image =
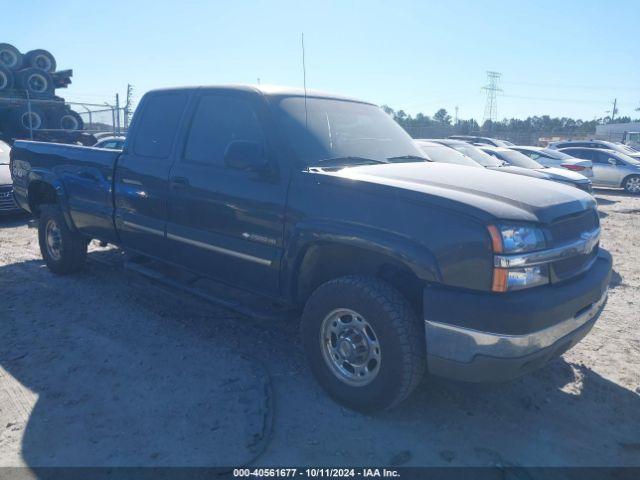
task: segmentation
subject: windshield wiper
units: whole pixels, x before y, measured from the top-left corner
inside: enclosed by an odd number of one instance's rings
[[[364,157],[354,156],[343,156],[341,157],[336,157],[321,159],[317,161],[318,164],[322,164],[322,166],[327,166],[327,164],[333,164],[333,166],[338,166],[347,164],[352,165],[380,164],[389,163],[385,161]]]
[[[406,160],[418,162],[423,161],[433,161],[425,157],[414,155],[400,155],[402,156],[398,156],[388,157],[387,160],[390,161],[399,161]]]

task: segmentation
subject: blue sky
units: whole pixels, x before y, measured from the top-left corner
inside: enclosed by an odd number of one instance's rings
[[[432,115],[439,106],[452,112],[457,104],[460,118],[482,118],[485,98],[481,88],[486,82],[486,70],[501,71],[504,94],[498,98],[498,118],[547,114],[587,119],[603,116],[617,96],[620,115],[640,116],[640,66],[640,1],[557,0],[553,1],[348,1],[332,2],[278,1],[264,2],[220,1],[67,1],[2,0],[3,17],[0,42],[11,42],[23,51],[45,47],[55,54],[60,68],[74,68],[73,86],[58,93],[69,100],[108,102],[116,92],[123,94],[127,83],[133,83],[137,99],[149,89],[165,86],[228,83],[264,83],[302,86],[300,34],[305,34],[308,87],[354,96],[415,114],[420,111]]]

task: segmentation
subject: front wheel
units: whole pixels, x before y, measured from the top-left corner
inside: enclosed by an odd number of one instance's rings
[[[624,180],[623,186],[624,190],[629,193],[634,194],[640,194],[640,175],[631,175]]]
[[[305,307],[302,319],[302,341],[311,369],[319,382],[332,398],[348,407],[362,411],[371,411],[391,408],[409,396],[422,379],[426,366],[424,328],[405,298],[389,284],[376,278],[360,276],[347,276],[330,281],[320,286],[310,297]]]
[[[54,205],[42,205],[40,214],[38,232],[39,243],[42,256],[49,269],[56,274],[63,275],[77,272],[83,267],[86,257],[88,241],[78,233],[70,230],[59,208]]]

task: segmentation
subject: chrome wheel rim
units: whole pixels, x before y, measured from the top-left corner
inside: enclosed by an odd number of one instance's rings
[[[626,187],[629,192],[636,193],[640,193],[640,177],[635,177],[628,179],[626,183]]]
[[[9,82],[7,75],[3,72],[0,71],[0,90],[2,90],[6,88],[8,86]]]
[[[48,256],[53,259],[57,261],[61,259],[62,253],[62,241],[60,228],[55,220],[49,220],[46,225],[45,232],[45,240]]]
[[[363,386],[372,382],[379,373],[382,353],[378,338],[374,330],[364,317],[353,310],[341,308],[332,311],[323,320],[320,331],[320,345],[324,360],[334,375],[343,382],[352,386]]]

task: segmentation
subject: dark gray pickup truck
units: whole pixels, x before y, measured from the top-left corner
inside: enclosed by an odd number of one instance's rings
[[[32,142],[16,142],[10,158],[17,202],[38,217],[41,252],[49,268],[60,275],[81,269],[90,239],[97,239],[238,287],[302,312],[302,340],[311,368],[320,383],[335,399],[353,408],[371,410],[394,406],[410,394],[426,371],[468,381],[506,380],[530,371],[572,347],[590,330],[604,305],[612,266],[610,254],[599,248],[600,228],[593,197],[569,186],[481,169],[425,161],[409,137],[389,116],[370,103],[329,95],[279,88],[229,86],[158,90],[145,94],[135,115],[123,151]]]

